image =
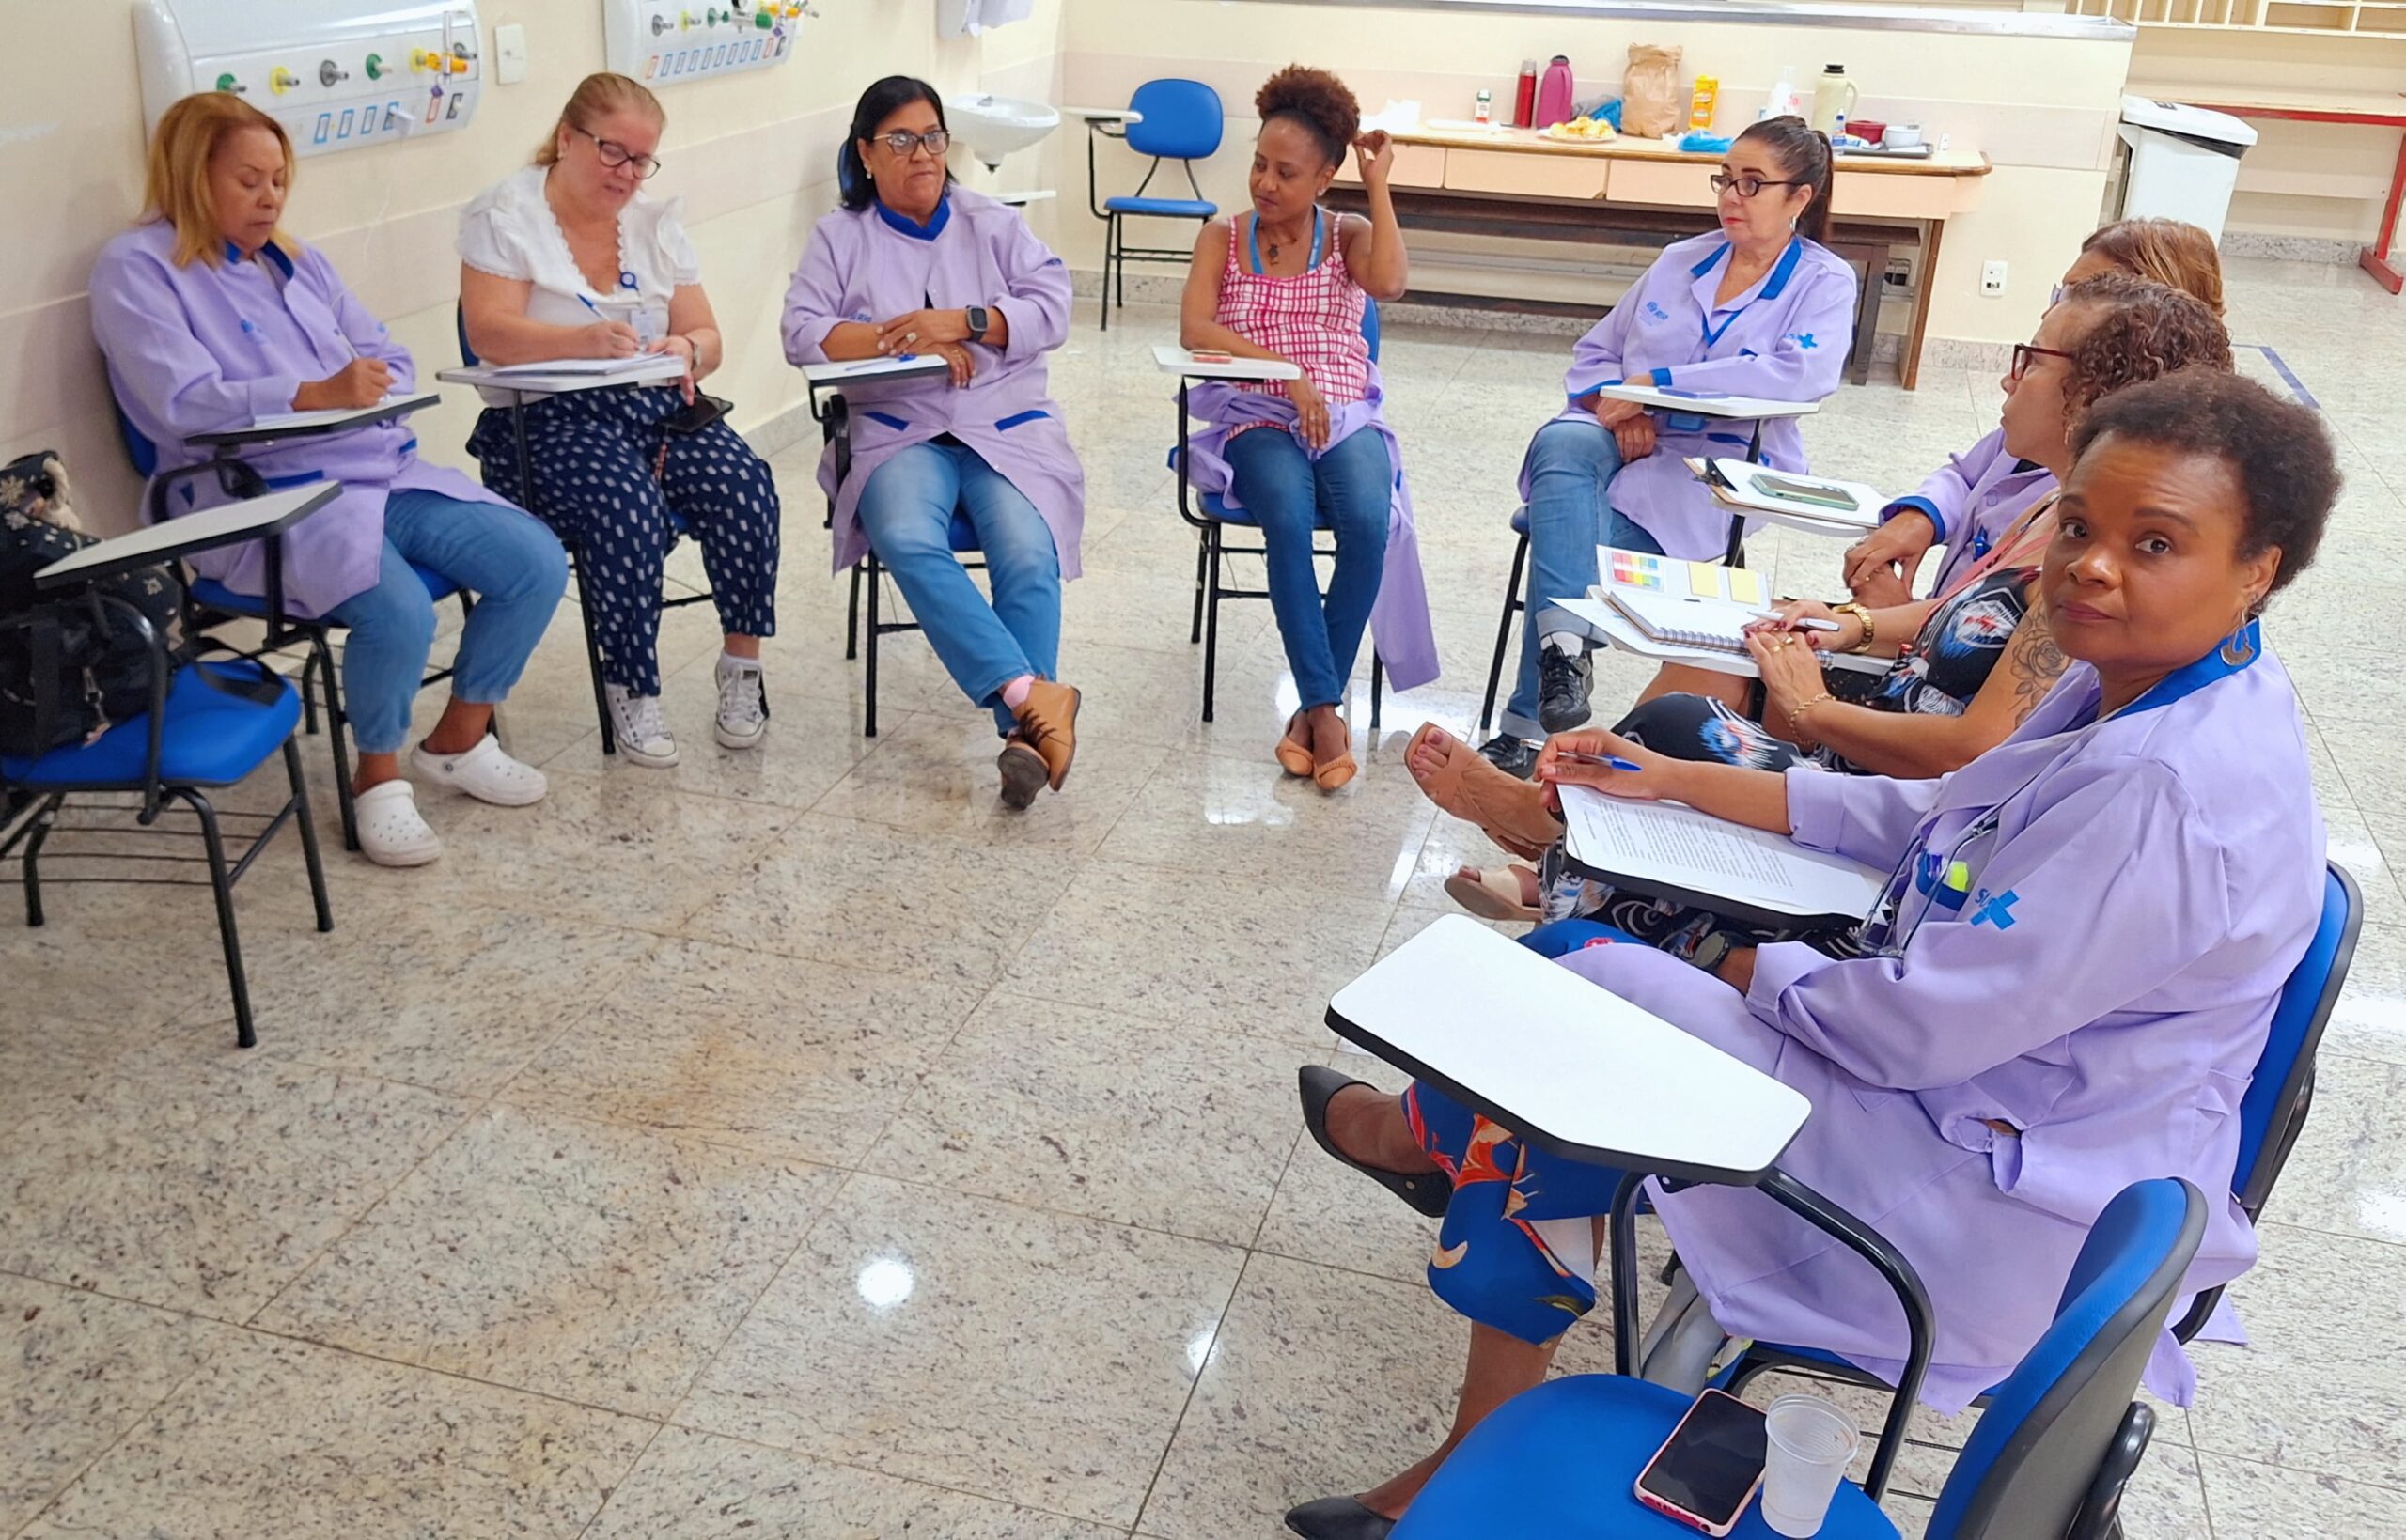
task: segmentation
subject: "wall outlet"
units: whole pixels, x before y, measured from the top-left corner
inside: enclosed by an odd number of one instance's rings
[[[1985,296],[2001,296],[2006,292],[2008,278],[2008,264],[2003,261],[1988,261],[1982,269],[1981,290]]]
[[[497,83],[503,85],[518,84],[524,80],[527,69],[527,54],[525,30],[523,24],[510,23],[496,27],[494,36],[497,57],[496,70]]]

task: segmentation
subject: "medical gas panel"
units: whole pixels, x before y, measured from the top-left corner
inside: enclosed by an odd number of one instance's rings
[[[800,22],[807,8],[797,0],[604,0],[607,68],[653,86],[724,75],[781,63],[793,56]]]
[[[258,0],[138,0],[134,22],[147,130],[175,101],[200,90],[232,91],[282,122],[303,157],[464,128],[473,119],[487,83],[475,0],[308,0],[305,3],[264,4]]]

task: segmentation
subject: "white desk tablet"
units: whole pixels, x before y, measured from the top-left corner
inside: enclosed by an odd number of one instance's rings
[[[1157,365],[1163,371],[1187,378],[1260,381],[1281,381],[1301,378],[1302,370],[1294,364],[1242,358],[1220,362],[1198,361],[1191,351],[1171,344],[1156,344],[1153,350]]]
[[[439,402],[439,394],[428,393],[410,396],[392,396],[366,408],[341,408],[261,415],[243,428],[191,435],[185,442],[199,445],[227,446],[266,442],[279,438],[330,432],[396,419]]]
[[[1338,991],[1328,1009],[1327,1022],[1341,1035],[1476,1106],[1539,1147],[1571,1158],[1669,1175],[1749,1185],[1773,1166],[1812,1110],[1805,1096],[1466,917],[1448,914]]]
[[[339,481],[322,480],[196,511],[87,546],[35,573],[36,588],[47,589],[154,564],[203,551],[280,534],[333,501],[342,489]]]
[[[579,368],[583,361],[558,361],[563,367],[549,370],[540,366],[520,366],[502,368],[487,366],[465,366],[439,371],[438,381],[502,392],[529,395],[555,395],[583,390],[678,380],[686,373],[686,363],[673,354],[637,360],[626,368],[602,373]]]
[[[1803,417],[1819,412],[1820,403],[1786,401],[1735,396],[1705,391],[1687,393],[1680,387],[1661,387],[1634,382],[1599,387],[1593,394],[1604,397],[1630,401],[1668,412],[1745,420]]]
[[[949,373],[950,365],[943,357],[932,355],[885,356],[857,360],[807,365],[802,367],[807,383],[813,387],[828,387],[844,384],[923,378]]]

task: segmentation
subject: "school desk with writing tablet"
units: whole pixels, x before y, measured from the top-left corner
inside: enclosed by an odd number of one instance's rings
[[[86,546],[35,572],[37,589],[53,589],[71,583],[98,580],[211,550],[280,535],[325,506],[341,492],[342,483],[326,479],[272,492],[260,497],[211,506]]]
[[[1658,661],[1682,663],[1742,678],[1758,678],[1761,673],[1750,654],[1654,640],[1607,603],[1595,598],[1564,596],[1549,599],[1547,604],[1575,618],[1589,635],[1619,649]],[[1823,652],[1818,655],[1822,667],[1853,673],[1884,674],[1894,665],[1894,660],[1868,654]]]
[[[426,393],[407,396],[392,396],[366,408],[344,408],[267,414],[254,419],[247,427],[190,435],[185,442],[190,444],[212,447],[228,447],[291,438],[321,435],[397,419],[439,402],[439,394]]]
[[[808,385],[815,389],[875,382],[889,382],[948,374],[950,366],[946,360],[937,355],[905,355],[806,365],[802,367]]]
[[[1193,351],[1171,344],[1156,344],[1153,350],[1158,367],[1164,372],[1179,375],[1182,379],[1211,379],[1254,381],[1283,381],[1300,378],[1303,370],[1291,363],[1234,357],[1215,360],[1198,359]]]
[[[1804,848],[1786,836],[1729,822],[1676,802],[1634,801],[1611,797],[1591,787],[1566,785],[1557,788],[1566,826],[1566,856],[1574,870],[1646,896],[1680,903],[1770,929],[1848,926],[1863,921],[1879,900],[1889,875],[1844,857]]]
[[[1668,413],[1696,415],[1726,419],[1762,421],[1810,416],[1821,410],[1819,402],[1786,401],[1729,395],[1702,390],[1691,392],[1678,386],[1660,387],[1633,382],[1601,386],[1592,393],[1602,397],[1630,401]]]
[[[684,360],[672,354],[607,362],[615,366],[602,367],[602,360],[555,360],[535,365],[500,366],[482,365],[441,370],[436,377],[439,381],[508,394],[518,398],[532,395],[554,395],[632,384],[658,384],[682,378],[688,369]]]
[[[1751,1185],[1770,1171],[1812,1111],[1803,1094],[1464,916],[1444,916],[1337,992],[1326,1012],[1335,1032],[1506,1124],[1532,1143],[1569,1159],[1701,1181]]]

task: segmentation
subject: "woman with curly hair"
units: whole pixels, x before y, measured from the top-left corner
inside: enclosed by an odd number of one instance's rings
[[[1880,527],[1846,551],[1844,578],[1855,602],[1875,607],[1902,604],[1911,599],[1919,565],[1933,544],[1945,542],[1948,550],[1931,591],[1947,592],[1967,566],[1986,555],[2000,535],[2033,505],[2054,493],[2057,477],[2040,463],[2008,452],[2000,429],[1947,461],[1915,490],[1882,509]],[[2211,237],[2195,226],[2163,218],[2121,220],[2092,232],[2054,292],[2056,299],[2089,280],[2120,272],[2190,294],[2219,319],[2224,311],[2218,256]]]
[[[1668,666],[1614,730],[1664,754],[1777,771],[1798,766],[1918,779],[1946,775],[2005,739],[2053,686],[2065,664],[2032,600],[2039,561],[2054,526],[2052,496],[2032,508],[1942,597],[1883,610],[1790,600],[1749,640],[1759,680]],[[2232,359],[2223,325],[2193,297],[2118,274],[2081,284],[2045,316],[2033,343],[2017,348],[2001,419],[2008,450],[2058,476],[2070,466],[2072,428],[2097,401],[2126,386],[2191,366],[2227,372]],[[1450,809],[1534,808],[1539,788],[1511,781],[1431,725],[1407,750],[1406,765],[1432,798]],[[1710,913],[1589,889],[1571,911],[1594,911],[1611,902],[1616,923],[1684,955],[1713,928]],[[1536,918],[1541,875],[1524,866],[1489,874],[1466,867],[1447,882],[1457,900],[1492,918]],[[1824,649],[1895,659],[1878,675],[1824,666]],[[1551,817],[1518,828],[1504,843],[1524,854],[1550,845]],[[1836,626],[1831,631],[1799,629],[1807,618]]]
[[[1334,791],[1357,773],[1349,727],[1338,710],[1366,625],[1377,630],[1381,653],[1400,690],[1436,677],[1435,655],[1394,437],[1383,418],[1381,380],[1363,330],[1367,302],[1397,300],[1408,287],[1408,261],[1388,186],[1394,150],[1384,131],[1362,134],[1356,98],[1327,71],[1294,65],[1274,74],[1256,96],[1261,125],[1250,173],[1251,213],[1207,224],[1198,237],[1181,301],[1181,344],[1298,366],[1302,377],[1287,381],[1210,382],[1192,393],[1192,409],[1208,426],[1190,444],[1192,478],[1260,526],[1269,592],[1300,701],[1275,753],[1286,772]],[[1371,213],[1330,215],[1318,204],[1351,148]],[[1336,534],[1336,567],[1323,599],[1313,565],[1313,530],[1325,527]]]

